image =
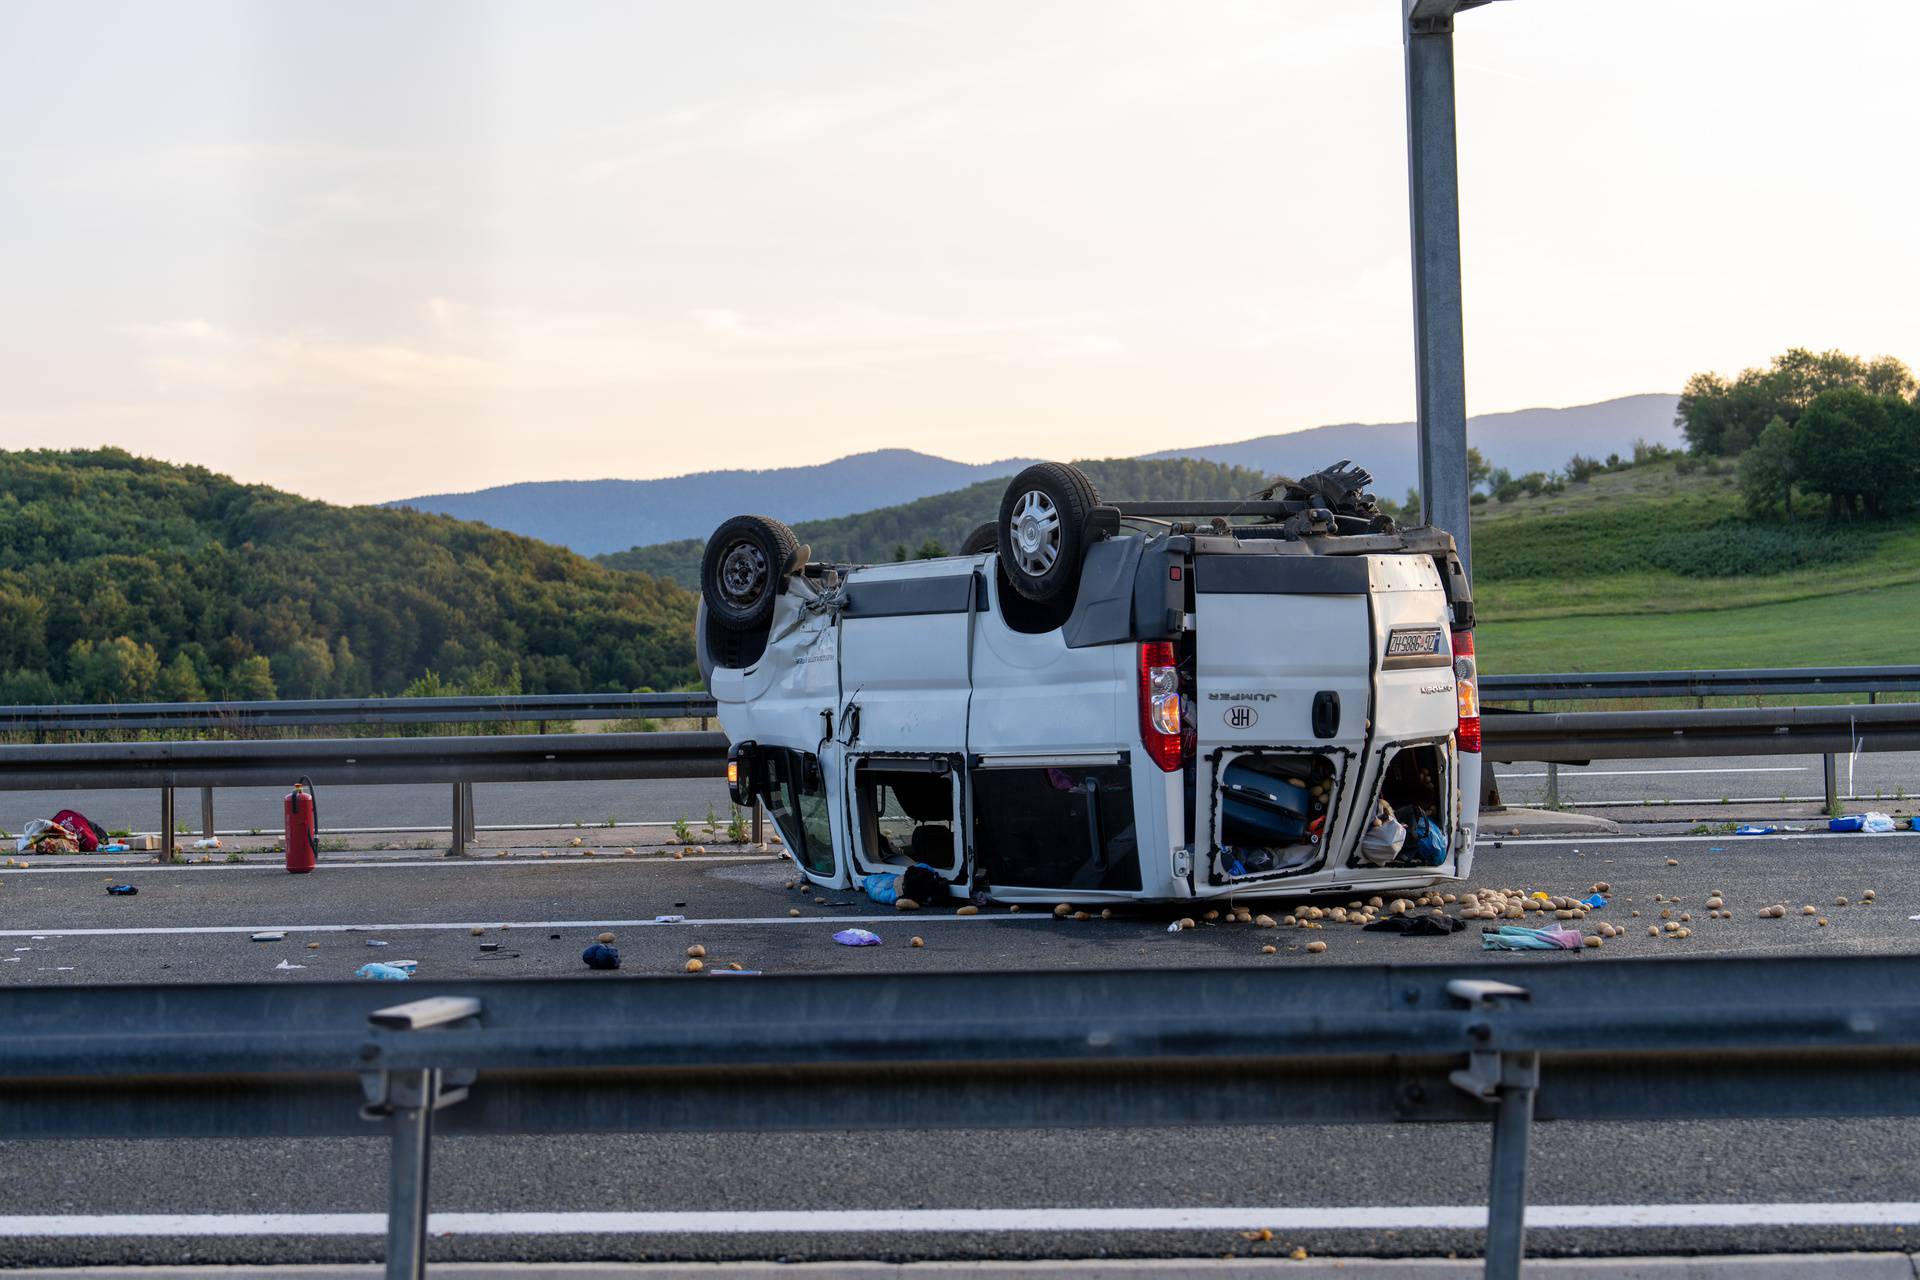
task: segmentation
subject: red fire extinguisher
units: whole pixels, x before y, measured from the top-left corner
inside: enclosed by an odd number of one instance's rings
[[[317,807],[310,779],[303,776],[283,801],[286,868],[289,873],[305,873],[315,868],[317,857]]]

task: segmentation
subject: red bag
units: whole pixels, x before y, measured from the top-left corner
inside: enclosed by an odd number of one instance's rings
[[[65,808],[54,816],[53,821],[73,834],[79,852],[94,852],[102,844],[110,841],[106,832],[77,811]]]

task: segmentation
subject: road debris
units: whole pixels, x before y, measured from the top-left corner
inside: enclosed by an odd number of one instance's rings
[[[686,972],[691,973],[697,973],[702,972],[705,968],[704,962],[697,958],[687,959],[684,967]]]
[[[120,896],[132,896],[138,893],[137,887],[130,884],[108,885],[106,891],[109,895]]]
[[[610,931],[608,932],[602,932],[597,935],[595,941],[605,944],[610,944],[616,941],[616,936]]]
[[[1321,954],[1327,951],[1328,945],[1325,941],[1316,940],[1308,943],[1305,950],[1310,954]]]
[[[596,942],[583,950],[581,957],[587,967],[598,970],[613,970],[620,968],[620,956],[616,947]]]
[[[363,964],[356,972],[356,976],[365,979],[385,981],[407,981],[412,976],[407,969],[396,965],[376,962]]]
[[[863,946],[880,945],[883,941],[878,935],[867,930],[858,928],[850,928],[835,933],[831,936],[838,943],[845,946]]]
[[[266,942],[283,941],[286,936],[285,931],[270,930],[254,932],[249,939],[256,942]]]
[[[286,971],[306,968],[305,964],[295,964],[283,959],[275,966],[275,971]]]
[[[700,944],[695,944],[688,947],[685,953],[689,958],[700,959],[705,957],[707,953],[706,948]]]
[[[923,938],[917,935],[910,938],[909,942],[909,946],[913,948],[923,948],[925,945]]]

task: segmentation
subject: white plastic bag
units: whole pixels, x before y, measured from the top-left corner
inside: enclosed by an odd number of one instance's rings
[[[1896,828],[1893,818],[1887,814],[1869,811],[1864,815],[1862,828],[1863,832],[1876,833],[1892,833]]]
[[[1362,858],[1377,865],[1389,863],[1399,856],[1407,837],[1407,829],[1397,818],[1387,817],[1371,828],[1362,839],[1359,851]]]

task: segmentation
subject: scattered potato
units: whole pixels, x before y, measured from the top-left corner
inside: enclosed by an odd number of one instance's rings
[[[1327,949],[1327,944],[1323,941],[1316,940],[1307,944],[1306,951],[1310,954],[1319,954],[1324,953]]]
[[[1684,922],[1690,922],[1692,917],[1690,913],[1682,912],[1679,918]]]
[[[902,897],[897,897],[895,903],[896,910],[906,911],[911,910],[916,910],[920,908],[920,903],[913,899]]]
[[[1069,916],[1073,909],[1070,904],[1065,903],[1057,904],[1053,911],[1053,915],[1057,918],[1065,918]]]
[[[1724,900],[1717,895],[1709,898],[1705,904],[1709,910],[1718,911],[1724,907]]]
[[[1071,919],[1078,921],[1085,921],[1091,919],[1091,914],[1081,909],[1072,913]]]
[[[1828,919],[1824,917],[1819,917],[1816,922],[1819,927],[1827,927],[1829,923]]]
[[[955,915],[966,916],[978,915],[979,908],[972,904],[966,904],[956,909]],[[1012,910],[1018,910],[1017,906]]]
[[[910,937],[909,946],[913,948],[920,948],[924,947],[924,939],[919,936]]]
[[[605,944],[612,944],[615,940],[615,934],[611,932],[602,932],[596,936],[596,941]]]
[[[823,896],[816,896],[814,900],[816,905],[825,906],[828,900]]]
[[[1296,917],[1292,915],[1287,915],[1282,918],[1281,924],[1287,927],[1295,927],[1297,923]],[[1258,920],[1256,920],[1256,925],[1258,924]]]
[[[1602,946],[1602,937],[1597,935],[1588,935],[1583,942],[1583,946],[1587,948],[1598,948]]]
[[[1261,914],[1254,919],[1253,923],[1259,928],[1271,928],[1275,927],[1275,922],[1272,917],[1265,914]],[[1293,917],[1288,918],[1289,923],[1293,923]]]
[[[737,962],[730,962],[727,966],[728,970],[739,971],[743,971],[743,966]]]
[[[1666,860],[1666,865],[1669,867],[1678,867],[1680,864],[1677,859],[1670,858]]]
[[[1271,944],[1266,944],[1261,949],[1261,953],[1265,955],[1272,955],[1277,953],[1277,947]]]
[[[1844,896],[1837,896],[1834,901],[1834,905],[1838,907],[1843,907],[1848,905],[1848,898]]]
[[[789,909],[789,917],[799,917],[802,913],[798,907]]]
[[[1646,931],[1648,936],[1657,936],[1660,934],[1660,930],[1657,926],[1649,925]]]
[[[1872,888],[1864,891],[1861,895],[1863,902],[1870,903],[1874,901],[1877,893]]]
[[[1195,929],[1197,926],[1195,921],[1189,917],[1183,917],[1178,922],[1182,931]]]
[[[691,973],[697,973],[703,971],[705,967],[702,960],[696,958],[687,960],[685,966],[685,971]]]
[[[1802,907],[1801,914],[1808,916],[1817,914],[1816,908],[1809,904]]]
[[[702,944],[694,944],[686,949],[686,955],[690,958],[697,959],[704,958],[707,954],[706,949]]]

